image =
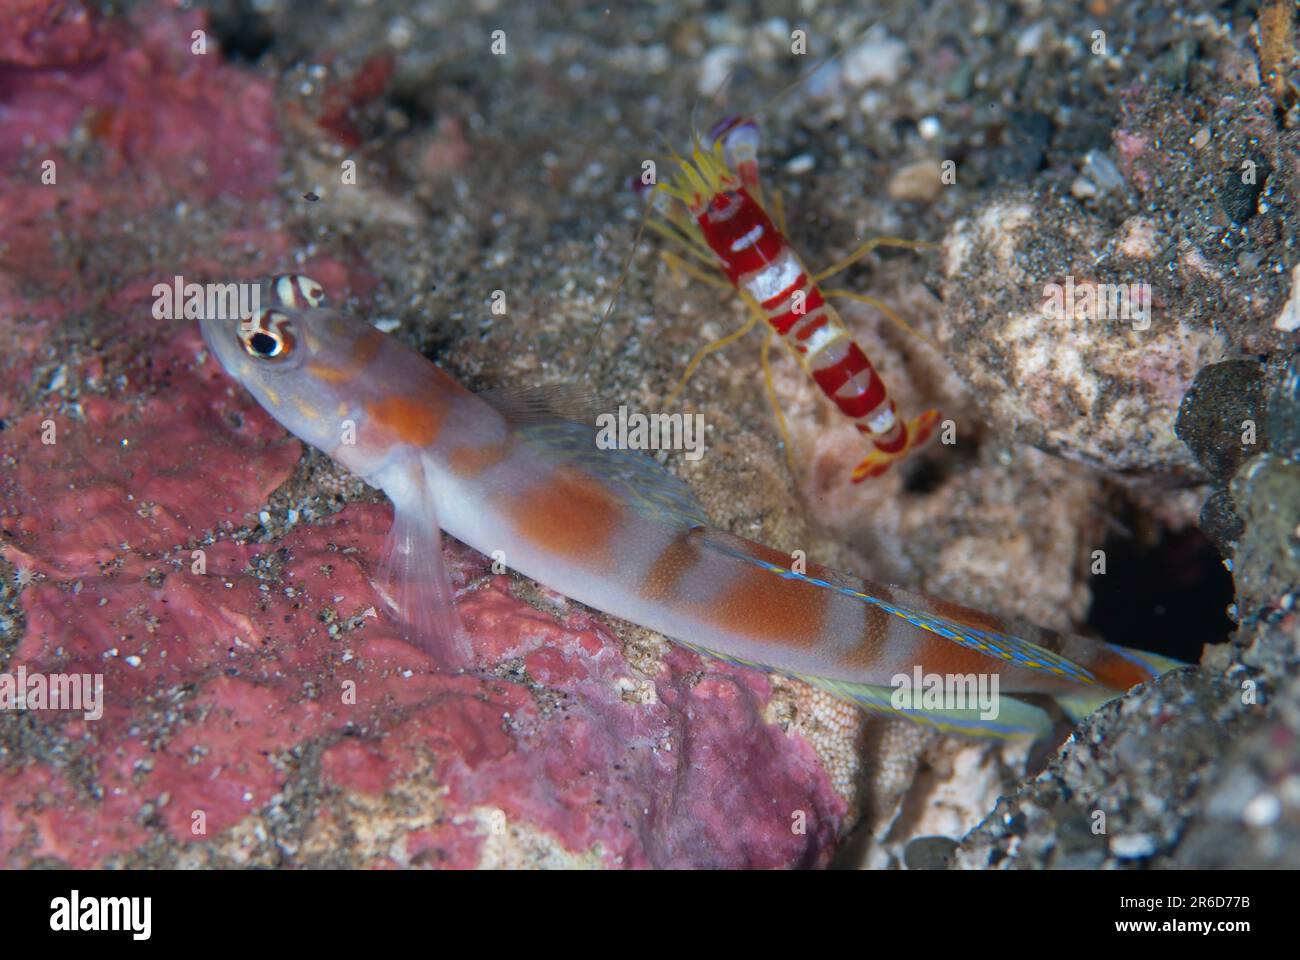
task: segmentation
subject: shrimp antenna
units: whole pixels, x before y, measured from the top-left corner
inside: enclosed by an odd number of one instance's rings
[[[751,118],[758,117],[808,81],[813,76],[829,64],[842,56],[845,51],[868,33],[876,24],[872,23],[862,29],[849,40],[824,57],[786,86],[775,93],[759,104],[757,108],[745,115]]]
[[[638,249],[649,218],[654,208],[655,196],[652,190],[637,229],[634,240],[608,304],[586,347],[586,357],[581,376],[585,376],[589,370],[594,347],[613,310],[630,269],[632,261]],[[734,68],[727,72],[708,99],[712,103],[716,103],[727,84],[735,73]],[[700,104],[700,99],[698,93],[691,107],[691,132],[696,131],[696,114]],[[666,152],[671,156],[673,152],[671,145],[661,130],[656,129],[655,133],[663,145]]]
[[[712,93],[707,99],[711,105],[716,106],[721,99],[722,93],[735,74],[736,70],[733,66],[724,76]],[[698,129],[696,125],[696,114],[701,102],[698,92],[692,105],[691,116],[691,131],[694,132]]]
[[[622,288],[629,274],[631,265],[638,249],[648,221],[654,209],[655,199],[653,191],[651,191],[631,246],[625,258],[619,275],[607,305],[595,329],[589,338],[585,350],[586,358],[579,376],[585,378],[590,368],[595,346],[616,304]]]

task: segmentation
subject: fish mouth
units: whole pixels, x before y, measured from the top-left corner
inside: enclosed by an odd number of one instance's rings
[[[223,333],[221,327],[226,321],[217,321],[204,317],[199,319],[200,332],[208,347],[215,352],[220,352],[220,341]],[[223,332],[228,336],[229,330]]]
[[[200,332],[209,349],[217,358],[227,373],[238,378],[240,360],[242,351],[237,332],[240,321],[236,320],[215,319],[204,317],[199,320]]]

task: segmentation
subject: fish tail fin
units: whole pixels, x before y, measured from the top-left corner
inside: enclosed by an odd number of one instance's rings
[[[1094,689],[1084,693],[1054,695],[1053,699],[1059,705],[1071,722],[1076,724],[1107,703],[1123,695],[1123,692],[1110,689],[1099,690]]]
[[[1133,686],[1189,665],[1183,662],[1157,654],[1106,643],[1101,645],[1111,657],[1120,659],[1129,669],[1123,684],[1106,687],[1093,687],[1081,692],[1069,694],[1057,694],[1053,697],[1070,719],[1077,723],[1109,701],[1118,697]],[[1111,671],[1099,669],[1098,674],[1105,681]]]
[[[1115,654],[1146,669],[1149,673],[1151,678],[1157,677],[1173,670],[1188,666],[1185,662],[1154,653],[1120,646],[1113,644],[1104,644]]]

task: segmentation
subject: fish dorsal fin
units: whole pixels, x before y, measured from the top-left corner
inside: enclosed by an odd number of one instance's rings
[[[517,387],[499,387],[479,392],[477,396],[489,404],[513,425],[518,426],[560,420],[583,424],[594,424],[597,415],[607,407],[598,394],[572,383],[562,382],[551,384]]]
[[[598,432],[594,426],[533,411],[535,415],[513,421],[518,438],[548,461],[571,467],[598,480],[612,493],[644,518],[669,526],[686,528],[707,526],[709,521],[689,486],[652,458],[638,451],[601,447],[598,443]]]
[[[869,584],[829,571],[819,570],[817,576],[797,572],[745,550],[745,541],[711,529],[703,540],[711,547],[766,570],[775,576],[798,580],[854,598],[951,642],[1012,665],[1055,675],[1086,685],[1094,684],[1098,681],[1087,669],[1070,659],[1032,642],[1013,635],[924,610],[895,600],[887,600],[871,592]],[[891,593],[904,593],[891,588]]]
[[[478,394],[508,421],[522,440],[550,461],[566,464],[595,477],[643,517],[674,527],[708,526],[708,519],[689,486],[652,458],[638,451],[601,447],[598,443],[597,417],[612,406],[598,394],[569,382],[536,386],[495,388]]]

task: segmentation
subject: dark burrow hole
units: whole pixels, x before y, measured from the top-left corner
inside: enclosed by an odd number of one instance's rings
[[[435,121],[435,113],[426,93],[411,89],[400,88],[393,91],[387,98],[390,105],[404,114],[412,127],[421,128],[433,128]]]
[[[946,465],[931,457],[919,457],[911,464],[906,465],[903,483],[903,492],[911,494],[923,495],[934,492],[943,482],[950,472]]]
[[[908,494],[922,496],[934,493],[947,483],[952,476],[971,469],[979,459],[982,438],[977,435],[954,445],[944,445],[937,435],[922,452],[905,460],[894,468],[903,472],[902,491]],[[940,432],[945,428],[940,424],[935,429]]]
[[[1224,643],[1235,628],[1226,611],[1234,596],[1232,579],[1215,547],[1196,528],[1182,531],[1166,531],[1155,543],[1145,544],[1126,532],[1114,535],[1104,543],[1106,573],[1091,577],[1093,599],[1087,620],[1088,627],[1109,642],[1166,655],[1192,664],[1199,661],[1204,645]]]
[[[220,45],[222,51],[228,59],[255,63],[273,46],[275,39],[271,25],[265,17],[255,10],[250,0],[237,0],[224,9],[212,12],[211,28]]]

